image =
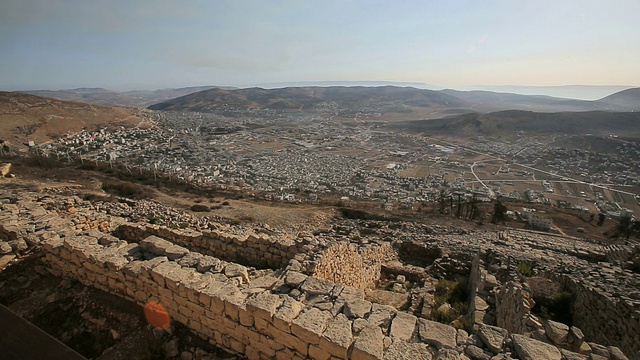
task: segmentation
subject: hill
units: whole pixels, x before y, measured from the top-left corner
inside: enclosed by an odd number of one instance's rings
[[[274,89],[251,88],[235,90],[211,89],[150,106],[149,109],[171,111],[215,111],[230,107],[239,108],[262,108],[282,110],[317,110],[335,107],[348,108],[355,110],[365,110],[370,107],[373,112],[381,109],[407,111],[406,107],[449,108],[465,107],[465,102],[455,97],[437,91],[417,89],[409,87],[395,87],[391,86],[377,87],[351,87],[333,86],[331,87],[293,87]]]
[[[59,90],[40,90],[20,91],[22,93],[44,97],[48,97],[68,101],[83,102],[101,105],[112,106],[120,106],[143,107],[192,93],[209,89],[215,88],[215,86],[195,86],[197,87],[170,88],[155,90],[136,90],[121,92],[113,91],[101,88],[83,88]],[[232,87],[220,87],[227,89],[236,89]]]
[[[532,134],[582,134],[605,135],[611,134],[630,137],[640,137],[640,113],[630,112],[626,113],[597,111],[546,113],[519,111],[504,111],[485,114],[473,113],[456,116],[452,116],[435,120],[423,120],[402,122],[389,125],[390,127],[401,130],[431,134],[467,136],[484,135],[503,135],[514,134],[520,131]]]
[[[488,112],[506,110],[522,110],[548,112],[571,111],[583,111],[595,108],[593,102],[580,100],[559,98],[547,96],[531,95],[524,95],[486,91],[461,91],[446,89],[441,91],[446,94],[460,98],[470,104],[470,109],[479,112]]]
[[[606,109],[613,109],[629,111],[640,111],[640,88],[632,88],[618,92],[596,101],[595,102],[599,106]]]
[[[483,91],[432,90],[390,86],[372,87],[354,86],[350,87],[338,86],[326,87],[291,87],[275,89],[254,88],[230,90],[216,88],[198,92],[149,106],[149,109],[169,111],[191,111],[206,112],[217,111],[233,108],[237,109],[258,108],[264,109],[317,111],[337,108],[357,111],[409,113],[418,108],[433,110],[432,114],[457,114],[473,112],[486,113],[509,110],[517,110],[543,112],[565,112],[572,111],[579,112],[600,110],[609,111],[623,111],[640,110],[640,103],[633,100],[638,96],[632,89],[626,90],[597,101],[592,101],[558,98],[547,96],[524,95]],[[418,112],[413,118],[428,118],[422,113]]]
[[[77,132],[84,128],[91,129],[103,125],[137,125],[142,120],[136,114],[137,110],[120,107],[108,107],[75,102],[64,101],[19,93],[5,92],[0,92],[0,139],[4,140],[14,146],[24,145],[31,141],[42,143],[68,132]]]

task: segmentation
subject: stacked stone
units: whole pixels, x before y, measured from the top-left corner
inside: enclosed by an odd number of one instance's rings
[[[217,230],[200,232],[191,230],[172,229],[163,226],[146,224],[124,223],[116,231],[120,237],[129,241],[139,241],[150,235],[161,237],[200,253],[225,259],[231,261],[250,264],[255,267],[282,268],[302,250],[303,243],[287,239],[278,239],[265,234],[251,234],[245,236],[228,233]]]
[[[380,278],[382,261],[390,250],[389,244],[381,245],[370,245],[360,249],[357,245],[343,242],[332,246],[321,252],[317,261],[312,275],[317,278],[324,279],[340,284],[362,289],[369,289],[374,288]]]
[[[55,275],[75,278],[87,286],[92,286],[144,305],[151,302],[161,304],[174,320],[184,324],[200,335],[228,351],[245,354],[249,358],[323,359],[370,358],[401,358],[407,350],[430,359],[433,349],[425,344],[411,342],[419,324],[414,316],[397,312],[393,308],[374,305],[363,299],[363,292],[294,272],[287,272],[280,278],[269,276],[256,279],[247,285],[246,268],[216,259],[223,266],[213,266],[205,271],[199,271],[199,263],[184,267],[179,263],[191,254],[188,250],[165,240],[153,236],[143,240],[139,244],[115,241],[106,246],[100,245],[99,238],[87,236],[52,238],[44,242],[46,263]],[[420,339],[437,347],[456,347],[455,329],[446,325],[420,321]],[[283,286],[299,291],[303,301],[296,300],[292,296],[268,290],[276,286]],[[329,302],[311,302],[310,299],[327,298]],[[443,339],[442,329],[455,336]],[[158,256],[145,260],[138,260],[150,253]]]

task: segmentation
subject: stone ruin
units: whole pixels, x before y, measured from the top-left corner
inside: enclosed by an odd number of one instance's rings
[[[23,192],[19,195],[5,193],[0,195],[0,252],[5,263],[20,254],[38,248],[51,274],[72,279],[142,305],[160,303],[172,318],[216,346],[251,359],[469,359],[640,359],[640,276],[634,266],[637,249],[632,246],[605,246],[578,239],[518,230],[506,232],[473,230],[416,224],[345,220],[337,226],[314,233],[284,234],[260,228],[253,229],[214,223],[201,230],[177,229],[140,222],[109,214],[108,203],[97,205],[72,196]],[[535,295],[519,267],[525,263],[535,276],[550,280],[574,293],[572,327],[534,314]],[[434,294],[433,286],[440,278],[466,279],[468,295],[466,315],[448,325],[429,319]]]

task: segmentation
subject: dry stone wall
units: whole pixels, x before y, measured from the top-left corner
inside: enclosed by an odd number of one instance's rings
[[[246,281],[246,270],[242,266],[217,259],[217,265],[202,271],[198,261],[193,262],[193,254],[186,249],[154,236],[144,239],[137,243],[116,240],[105,246],[100,244],[97,237],[77,236],[65,238],[51,238],[43,242],[46,263],[54,275],[74,278],[87,286],[92,286],[135,302],[143,306],[150,303],[161,304],[173,320],[184,324],[201,336],[230,352],[244,354],[251,359],[347,359],[404,359],[407,352],[424,359],[430,359],[437,348],[456,346],[456,330],[446,325],[427,322],[409,314],[400,314],[394,308],[377,306],[364,300],[363,291],[307,276],[295,271],[286,271],[277,276],[266,276]],[[274,290],[281,287],[293,289],[292,294],[280,293]],[[442,329],[452,331],[452,337],[442,338]],[[419,323],[422,342],[415,342]],[[139,257],[151,253],[158,256],[143,260]],[[425,343],[440,344],[434,349]]]
[[[354,244],[344,242],[330,247],[321,253],[321,257],[317,262],[312,276],[319,278],[329,280],[335,283],[346,285],[361,289],[369,289],[374,288],[380,278],[382,262],[387,257],[391,250],[390,244],[388,244],[360,249]]]
[[[118,228],[117,233],[121,238],[129,241],[138,242],[151,235],[157,236],[171,241],[199,253],[253,266],[264,268],[278,268],[283,267],[303,249],[304,243],[285,239],[274,239],[264,234],[243,236],[214,230],[202,232],[190,230],[182,230],[147,224],[125,223]]]

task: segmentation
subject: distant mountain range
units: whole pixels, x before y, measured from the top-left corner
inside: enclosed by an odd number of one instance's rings
[[[68,101],[83,102],[101,105],[143,107],[160,102],[182,96],[192,93],[214,88],[218,86],[198,86],[196,87],[174,88],[161,89],[149,91],[145,90],[137,90],[121,92],[113,91],[101,88],[83,88],[60,90],[39,90],[19,91],[22,93]],[[231,87],[219,87],[229,90],[237,88]]]
[[[149,106],[149,109],[169,111],[195,111],[206,112],[222,110],[229,107],[240,108],[256,108],[280,110],[303,110],[310,111],[335,107],[367,110],[371,109],[383,112],[399,112],[410,113],[417,108],[431,109],[438,113],[447,113],[458,114],[474,112],[485,113],[508,110],[519,110],[545,112],[586,111],[640,111],[640,88],[624,90],[596,101],[576,100],[543,96],[523,95],[485,91],[432,90],[390,86],[376,87],[349,87],[332,86],[328,87],[294,87],[274,89],[253,88],[232,90],[215,88],[197,92]]]

